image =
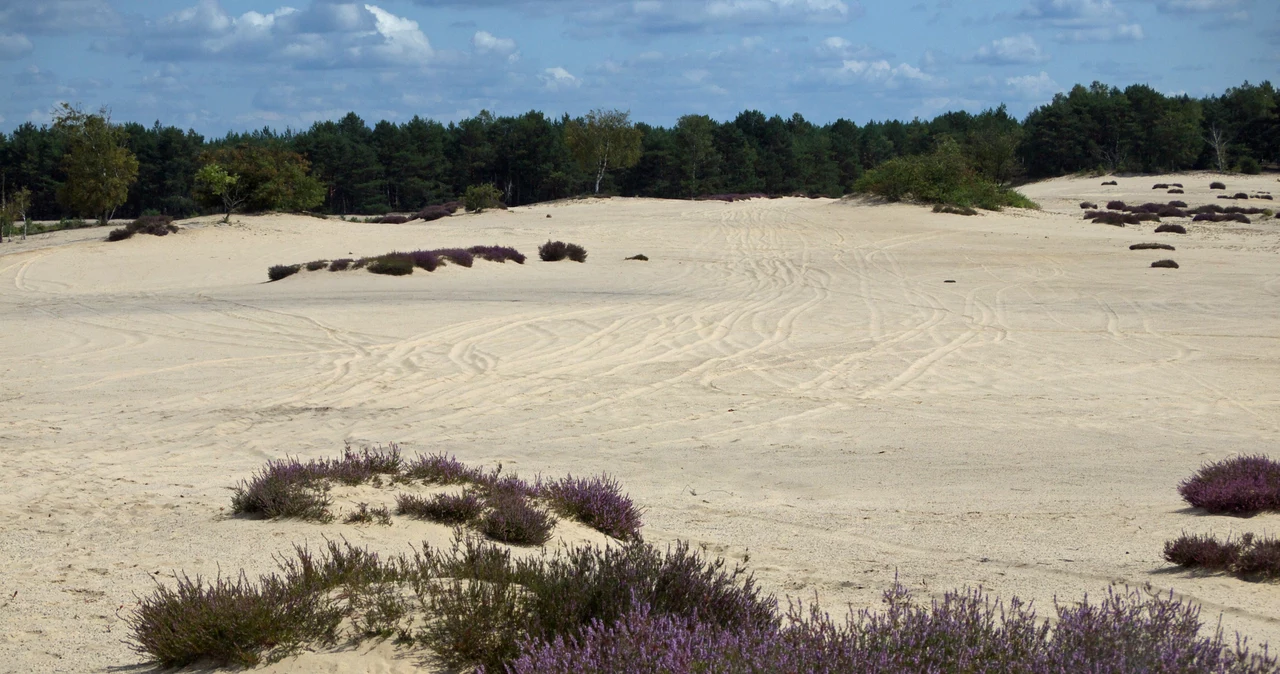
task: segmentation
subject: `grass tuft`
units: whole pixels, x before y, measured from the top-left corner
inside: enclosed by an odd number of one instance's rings
[[[354,261],[349,258],[334,260],[329,264],[328,270],[332,272],[337,272],[344,271],[351,267]]]

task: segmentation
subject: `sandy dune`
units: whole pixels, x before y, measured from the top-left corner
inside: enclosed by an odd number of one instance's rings
[[[196,222],[176,236],[104,243],[102,230],[50,234],[0,248],[0,664],[2,672],[137,671],[120,614],[174,570],[200,573],[271,568],[271,554],[336,535],[389,551],[448,537],[443,529],[397,521],[393,528],[254,522],[226,518],[230,487],[272,457],[333,455],[347,442],[398,442],[408,451],[449,451],[469,462],[506,465],[524,474],[610,471],[648,511],[646,536],[654,542],[688,539],[749,564],[773,592],[820,599],[833,610],[873,604],[896,576],[925,596],[968,584],[1035,599],[1042,608],[1122,583],[1194,597],[1229,629],[1280,644],[1280,586],[1171,572],[1160,555],[1163,541],[1184,531],[1280,533],[1280,515],[1234,520],[1186,511],[1174,488],[1203,462],[1243,452],[1280,454],[1280,220],[1190,226],[1186,237],[1082,222],[1079,200],[1168,201],[1146,176],[1103,188],[1100,179],[1061,179],[1026,188],[1047,210],[964,217],[932,214],[920,207],[789,199],[728,204],[619,199],[548,205],[397,227],[279,216]],[[548,236],[581,243],[591,252],[588,263],[477,264],[399,278],[321,271],[263,284],[269,264],[376,254],[394,249],[500,243],[532,254]],[[337,655],[308,655],[276,665],[278,671],[410,671],[414,663],[385,646]],[[1162,251],[1130,252],[1129,243],[1170,241],[1181,270],[1149,269]],[[1180,175],[1188,204],[1215,202],[1207,175]],[[1265,177],[1227,179],[1232,191],[1280,190],[1280,183]],[[565,525],[563,538],[590,538],[586,530]],[[652,262],[622,262],[640,252]]]

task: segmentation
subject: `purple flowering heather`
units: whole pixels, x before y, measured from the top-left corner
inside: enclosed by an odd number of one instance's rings
[[[543,483],[540,492],[558,514],[575,520],[615,538],[627,540],[640,538],[642,511],[622,491],[617,480],[606,475],[589,478],[575,478],[570,475],[564,479]]]
[[[477,482],[481,475],[480,470],[466,466],[451,455],[439,453],[428,455],[421,455],[406,464],[404,468],[404,475],[408,478],[421,480],[428,484],[448,485],[470,483]]]
[[[1179,492],[1189,505],[1215,513],[1249,515],[1264,511],[1280,511],[1280,464],[1264,456],[1239,456],[1203,466],[1196,474],[1179,485]]]
[[[474,261],[474,257],[472,253],[465,249],[439,249],[432,251],[437,257],[449,260],[452,263],[462,267],[469,268],[473,266]]]
[[[508,260],[514,261],[518,264],[524,264],[527,258],[514,248],[499,246],[475,246],[469,249],[469,252],[482,259],[493,262],[503,263]]]

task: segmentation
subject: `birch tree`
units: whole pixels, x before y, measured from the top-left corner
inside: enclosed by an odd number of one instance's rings
[[[601,184],[606,173],[612,169],[628,168],[637,164],[641,156],[642,133],[631,124],[629,112],[614,110],[607,111],[598,109],[590,112],[583,119],[570,121],[565,128],[565,140],[569,149],[583,169],[595,173],[595,194],[599,193]]]

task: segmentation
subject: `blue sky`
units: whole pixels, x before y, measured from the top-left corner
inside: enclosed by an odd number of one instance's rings
[[[1275,0],[1000,0],[991,2],[840,0],[383,0],[353,3],[322,0],[0,0],[0,131],[27,121],[44,122],[57,101],[111,108],[115,120],[170,123],[210,135],[263,126],[300,128],[354,110],[367,120],[405,121],[417,115],[450,122],[484,110],[514,115],[530,110],[577,115],[597,107],[629,109],[636,120],[665,125],[690,112],[726,119],[747,108],[787,116],[798,111],[813,122],[926,117],[951,109],[978,110],[1004,103],[1019,117],[1074,83],[1149,84],[1166,93],[1213,94],[1245,81],[1280,80],[1280,3]]]

